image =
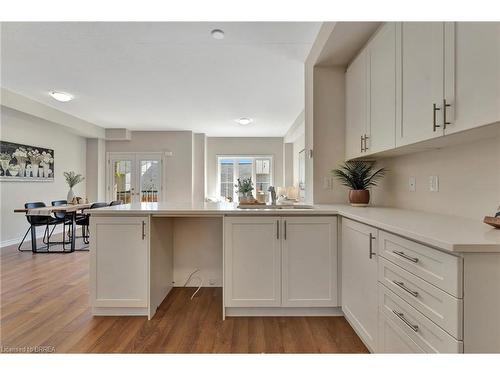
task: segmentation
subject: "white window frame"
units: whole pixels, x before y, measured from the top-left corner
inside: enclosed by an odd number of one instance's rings
[[[216,191],[217,199],[224,199],[221,195],[220,187],[221,183],[221,159],[235,159],[233,163],[234,170],[233,177],[233,183],[236,184],[239,176],[239,169],[237,159],[252,159],[252,180],[255,189],[256,179],[256,166],[255,159],[270,159],[270,180],[269,184],[273,187],[274,175],[274,156],[269,154],[261,155],[251,154],[253,155],[243,154],[233,154],[229,155],[225,154],[220,155],[216,155],[217,170],[216,187]]]

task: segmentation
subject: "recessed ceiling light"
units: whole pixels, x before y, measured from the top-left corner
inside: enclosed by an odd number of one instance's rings
[[[74,98],[73,95],[72,95],[68,93],[57,91],[51,91],[50,94],[55,100],[62,102],[66,102],[70,101]]]
[[[211,34],[213,38],[219,40],[224,39],[224,37],[225,35],[223,30],[219,29],[215,29],[211,31]]]
[[[240,118],[236,120],[237,123],[241,125],[248,125],[252,123],[254,121],[250,118]]]

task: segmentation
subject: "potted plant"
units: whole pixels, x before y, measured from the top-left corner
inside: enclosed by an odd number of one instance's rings
[[[237,191],[239,195],[239,202],[242,203],[253,203],[254,199],[252,193],[254,189],[253,185],[252,180],[251,178],[247,178],[241,179],[237,179],[238,184],[234,186],[237,187]]]
[[[72,202],[75,196],[73,191],[72,188],[76,185],[84,180],[84,178],[81,174],[77,174],[73,171],[69,171],[71,172],[65,172],[63,173],[67,183],[70,189],[69,190],[67,197],[67,202],[70,203]]]
[[[377,185],[378,181],[385,175],[386,170],[382,168],[374,171],[374,162],[360,161],[347,161],[337,169],[332,170],[333,175],[337,177],[341,184],[350,188],[349,195],[349,201],[352,206],[367,206],[370,200],[370,193],[369,188]]]

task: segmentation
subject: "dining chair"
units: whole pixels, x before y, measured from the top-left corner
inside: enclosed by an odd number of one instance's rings
[[[29,215],[29,210],[26,216],[26,218],[30,226],[28,228],[22,240],[18,246],[18,250],[22,252],[31,251],[35,253],[40,252],[48,252],[50,245],[50,238],[51,232],[49,233],[50,224],[51,226],[60,222],[58,220],[51,216],[33,215]],[[36,227],[42,227],[45,226],[44,234],[43,238],[43,242],[46,246],[38,248],[36,245]],[[27,210],[46,207],[45,202],[27,202],[24,206]],[[31,232],[32,249],[22,249],[22,246],[29,232]]]
[[[88,214],[84,214],[83,216],[76,219],[76,224],[82,226],[82,237],[85,244],[89,244],[89,223],[90,215]],[[108,205],[108,204],[104,202],[95,202],[97,203],[92,203],[92,205],[88,208],[91,209],[100,208],[109,206]]]
[[[109,205],[110,206],[122,205],[123,203],[123,201],[121,200],[113,200],[115,201],[111,201]]]
[[[52,242],[52,244],[61,244],[65,245],[71,243],[65,241],[66,230],[66,226],[68,226],[68,230],[67,235],[69,239],[71,235],[71,223],[72,219],[71,214],[64,212],[54,212],[53,214],[55,219],[58,221],[54,226],[50,234],[52,235],[52,233],[58,224],[63,224],[63,241],[56,242]],[[51,206],[60,206],[67,205],[67,200],[57,200],[51,202]]]

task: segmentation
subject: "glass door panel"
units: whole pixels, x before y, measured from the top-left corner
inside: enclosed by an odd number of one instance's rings
[[[133,198],[132,173],[132,168],[133,160],[113,160],[112,165],[112,179],[111,186],[112,200],[121,200],[124,204],[131,203]]]
[[[140,191],[139,189],[140,199],[141,202],[158,202],[160,193],[161,183],[161,175],[160,170],[161,160],[140,160],[139,165]]]

